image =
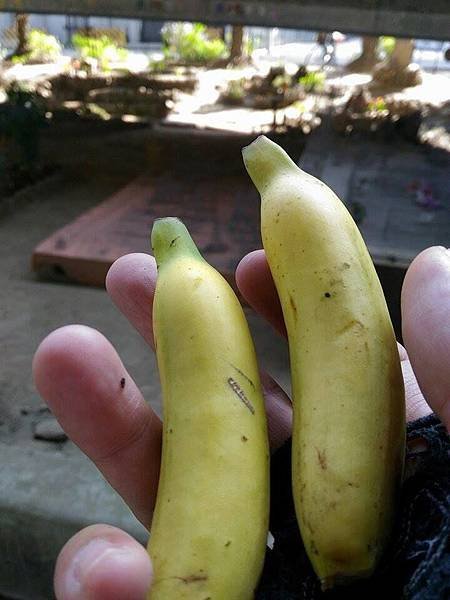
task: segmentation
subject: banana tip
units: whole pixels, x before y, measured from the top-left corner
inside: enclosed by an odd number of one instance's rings
[[[242,152],[244,163],[246,164],[249,157],[256,152],[260,152],[259,151],[263,144],[271,141],[264,135],[259,135],[256,139],[246,146],[242,147]]]
[[[166,217],[159,218],[154,221],[151,233],[151,246],[159,268],[162,264],[175,256],[179,256],[187,253],[200,257],[199,252],[188,230],[182,221],[177,217]]]
[[[281,173],[290,171],[297,168],[286,152],[277,144],[265,136],[260,134],[252,143],[242,149],[243,160],[247,171],[250,177],[258,190],[262,192],[273,178],[277,177]]]

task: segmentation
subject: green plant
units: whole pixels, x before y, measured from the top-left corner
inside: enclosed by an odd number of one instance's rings
[[[245,79],[231,80],[228,84],[226,94],[228,98],[235,101],[242,100],[245,95],[245,88],[244,90]]]
[[[72,36],[72,44],[80,55],[83,60],[92,59],[97,60],[101,69],[109,71],[111,62],[118,62],[126,60],[128,54],[126,49],[120,48],[112,38],[106,35],[102,35],[97,37],[86,35],[81,33],[77,33]]]
[[[163,57],[162,59],[152,60],[150,60],[149,65],[149,70],[152,72],[157,73],[161,73],[166,71],[167,67],[167,62]]]
[[[13,56],[13,63],[48,63],[56,61],[61,54],[62,46],[56,37],[38,29],[34,29],[29,32],[27,39],[27,44],[28,52],[22,55]]]
[[[247,35],[244,40],[244,55],[251,57],[257,46],[258,48],[261,43],[260,40],[260,36],[251,37]]]
[[[383,112],[387,110],[387,106],[385,101],[383,97],[378,97],[369,101],[368,106],[368,110],[372,112]]]
[[[201,23],[188,24],[176,23],[164,27],[162,32],[164,53],[167,58],[174,59],[180,59],[190,63],[196,63],[205,64],[217,60],[226,55],[227,48],[225,43],[221,38],[209,39],[207,33],[207,27]]]
[[[298,100],[299,101],[294,102],[291,106],[296,109],[299,113],[303,113],[306,112],[306,107],[304,103]]]
[[[383,58],[387,58],[391,56],[394,50],[396,43],[396,38],[392,36],[380,36],[379,41],[379,51],[381,51]]]
[[[277,75],[272,81],[271,83],[272,87],[278,90],[285,90],[291,86],[292,84],[292,78],[289,74],[285,73],[283,74]]]
[[[299,82],[304,88],[306,92],[312,92],[319,91],[323,88],[325,80],[325,74],[320,71],[310,71],[305,75],[299,78]]]

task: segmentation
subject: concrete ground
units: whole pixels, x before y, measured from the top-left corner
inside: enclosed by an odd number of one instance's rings
[[[102,331],[116,347],[146,396],[159,406],[159,396],[153,357],[140,338],[113,305],[105,291],[93,288],[37,280],[30,268],[30,257],[36,244],[87,209],[94,206],[148,168],[146,157],[147,130],[134,128],[128,132],[121,130],[106,134],[102,133],[87,139],[65,137],[64,143],[66,159],[61,154],[62,172],[28,191],[19,194],[18,208],[0,218],[0,238],[3,251],[0,257],[0,339],[5,353],[0,374],[0,406],[4,421],[8,418],[10,432],[21,436],[24,410],[38,408],[40,404],[30,378],[29,366],[32,354],[41,339],[53,329],[68,323],[84,323]],[[262,346],[262,359],[267,355],[272,362],[272,344],[282,347],[259,320],[249,313],[249,317]],[[47,157],[56,159],[61,149],[55,135],[46,142]],[[275,369],[283,380],[284,366],[275,360]]]
[[[0,377],[0,547],[7,550],[0,565],[0,592],[8,596],[35,600],[51,598],[51,578],[56,555],[67,539],[77,530],[89,523],[104,522],[120,525],[144,542],[147,533],[129,513],[123,503],[90,463],[70,441],[62,442],[38,441],[33,434],[36,424],[50,417],[33,385],[31,367],[33,354],[40,341],[53,329],[69,323],[82,323],[97,328],[111,340],[148,400],[160,411],[160,392],[154,356],[137,333],[114,306],[104,290],[37,280],[30,269],[30,257],[35,245],[54,231],[105,198],[147,168],[146,157],[147,132],[141,128],[125,131],[108,132],[55,132],[46,136],[44,147],[45,158],[63,165],[60,174],[17,196],[16,208],[0,218],[0,346],[1,350]],[[288,385],[287,355],[284,343],[259,319],[249,312],[249,318],[262,364],[272,372],[281,383]]]

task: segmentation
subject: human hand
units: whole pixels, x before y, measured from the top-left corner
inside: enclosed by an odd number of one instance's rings
[[[37,388],[68,435],[91,459],[144,525],[149,526],[157,491],[161,446],[161,421],[143,397],[112,346],[98,331],[79,325],[70,325],[54,331],[41,344],[35,354],[33,369]],[[75,535],[66,545],[58,558],[55,574],[55,591],[59,600],[132,599],[144,598],[151,581],[151,564],[145,549],[126,533],[107,525],[94,525]],[[151,320],[153,296],[156,280],[156,266],[153,258],[144,254],[130,254],[119,259],[111,268],[106,281],[108,291],[114,302],[153,348],[153,336]],[[282,444],[291,434],[291,405],[286,395],[269,376],[264,375],[266,406],[270,417],[269,432],[273,449]]]
[[[156,494],[160,460],[161,426],[159,419],[143,398],[109,342],[97,331],[81,326],[68,326],[51,333],[39,347],[34,360],[34,374],[37,387],[69,436],[94,462],[106,478],[145,525],[149,525]],[[449,305],[450,279],[450,259],[443,249],[431,248],[417,257],[408,271],[402,297],[405,342],[410,354],[409,360],[404,348],[400,349],[406,387],[408,420],[430,412],[412,371],[412,365],[430,405],[450,427],[449,373],[445,370],[446,357],[450,354]],[[110,598],[143,599],[152,579],[151,564],[145,549],[124,532],[106,525],[94,525],[77,534],[64,547],[58,559],[55,574],[55,591],[59,600]],[[157,269],[152,258],[142,254],[132,254],[118,259],[108,274],[107,287],[112,299],[152,347],[153,341],[150,315]],[[242,294],[253,308],[269,321],[281,334],[285,333],[281,309],[263,251],[256,251],[246,256],[237,268],[236,280]],[[273,447],[280,446],[290,435],[291,409],[286,396],[269,376],[263,375],[271,441]],[[127,383],[123,389],[119,383],[124,376]]]

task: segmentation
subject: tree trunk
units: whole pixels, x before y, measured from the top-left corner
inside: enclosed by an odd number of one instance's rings
[[[243,45],[244,27],[241,25],[234,25],[232,28],[232,38],[230,51],[230,55],[229,57],[230,61],[237,62],[242,59],[243,51]]]
[[[17,42],[17,46],[14,52],[14,56],[21,56],[29,52],[28,38],[28,34],[29,14],[16,14],[16,26]]]
[[[220,39],[225,42],[226,33],[225,31],[225,27],[223,26],[219,26],[215,29],[217,30],[217,34],[219,38]]]
[[[414,47],[414,41],[411,39],[397,39],[394,49],[390,57],[389,62],[391,66],[399,71],[402,71],[408,67],[412,60],[413,53]]]
[[[410,39],[397,39],[394,49],[391,55],[374,69],[372,87],[381,86],[396,88],[400,89],[406,87],[418,85],[422,82],[422,77],[421,72],[418,66],[411,64],[414,47],[414,40]]]
[[[370,72],[378,61],[377,51],[378,45],[378,37],[370,36],[363,36],[362,43],[363,47],[361,55],[353,61],[347,66],[347,69],[354,72]]]

